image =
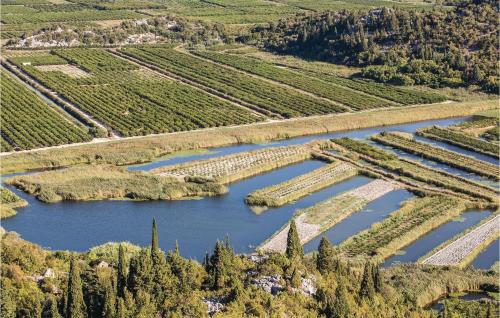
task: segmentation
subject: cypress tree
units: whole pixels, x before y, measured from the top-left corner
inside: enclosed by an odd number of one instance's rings
[[[118,298],[117,302],[117,306],[116,317],[119,318],[127,318],[127,309],[123,298]]]
[[[375,295],[375,288],[373,278],[372,264],[368,262],[366,263],[364,267],[363,279],[362,279],[360,291],[360,297],[366,299],[373,300]]]
[[[45,310],[44,311],[42,315],[43,318],[62,318],[62,315],[59,313],[57,299],[52,295],[50,295],[49,298],[49,302],[48,306],[50,306]]]
[[[224,286],[224,275],[225,271],[224,264],[224,248],[219,240],[218,242],[217,240],[214,250],[213,254],[210,259],[211,266],[210,271],[213,278],[213,287],[217,289]]]
[[[373,268],[373,278],[375,290],[376,292],[380,293],[382,289],[382,280],[380,272],[380,269],[378,265],[375,265]]]
[[[210,253],[206,252],[205,257],[203,262],[203,266],[205,270],[207,273],[210,272],[210,267],[211,269],[210,262],[209,254]]]
[[[301,276],[297,268],[294,268],[291,278],[290,282],[292,287],[297,288],[301,287],[302,283],[301,278]]]
[[[112,287],[112,283],[110,281],[106,286],[104,303],[102,317],[105,318],[115,318],[116,314],[116,297],[115,292]]]
[[[334,298],[331,310],[332,314],[332,317],[341,318],[350,318],[352,315],[351,309],[349,304],[347,291],[344,283],[340,281],[336,289],[335,294],[335,298]]]
[[[80,269],[77,260],[74,258],[72,258],[70,264],[70,268],[67,293],[68,295],[67,301],[66,314],[67,318],[82,318],[86,317],[86,306],[84,302],[83,295],[82,284],[80,274]]]
[[[121,243],[119,246],[118,257],[118,271],[117,276],[118,274],[117,281],[117,296],[120,297],[124,297],[124,292],[126,288],[127,276],[127,271],[126,273],[127,268],[125,256],[125,252],[123,247]]]
[[[331,244],[327,238],[326,237],[322,237],[318,249],[318,255],[316,259],[316,266],[318,270],[319,271],[324,274],[325,273],[332,269],[331,263],[333,254],[332,252],[332,248]]]
[[[292,219],[288,233],[286,250],[286,254],[289,259],[300,258],[302,258],[304,254],[303,248],[301,244],[296,226],[295,221]]]
[[[158,238],[157,227],[155,218],[153,218],[152,231],[152,241],[151,246],[152,254],[158,250]]]

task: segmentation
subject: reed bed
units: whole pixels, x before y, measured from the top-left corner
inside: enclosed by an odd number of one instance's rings
[[[24,176],[14,177],[6,180],[6,183],[16,186],[29,194],[35,195],[42,202],[57,202],[65,200],[94,200],[117,199],[148,200],[171,200],[199,196],[213,196],[222,194],[227,192],[227,187],[211,182],[205,182],[198,180],[180,180],[173,178],[163,177],[146,172],[132,171],[123,168],[108,166],[84,166],[52,171],[48,171]]]
[[[340,245],[341,252],[348,257],[353,257],[370,258],[376,262],[380,262],[433,229],[438,227],[459,215],[468,208],[465,201],[447,196],[430,196],[415,199],[405,202],[403,206],[381,222],[374,224],[371,228],[360,233],[348,239]]]
[[[441,141],[467,149],[488,155],[496,158],[500,158],[499,146],[498,144],[477,138],[467,134],[452,129],[442,128],[437,126],[433,126],[420,130],[416,131],[417,135],[436,140]]]
[[[17,213],[15,209],[27,206],[29,204],[24,200],[8,189],[4,188],[0,188],[0,219],[4,219],[16,215]]]
[[[336,162],[326,166],[284,182],[258,190],[248,195],[245,200],[248,204],[253,205],[273,207],[278,207],[303,197],[309,194],[342,181],[358,174],[358,170],[351,164],[340,162]]]
[[[164,167],[153,170],[154,173],[161,176],[167,176],[183,178],[187,176],[204,178],[215,182],[224,184],[232,182],[285,166],[303,161],[311,158],[311,152],[309,148],[304,146],[291,146],[289,147],[279,147],[262,149],[254,151],[239,153],[206,160],[195,161],[183,164]]]
[[[435,147],[425,143],[419,142],[409,138],[404,135],[395,133],[383,133],[371,137],[371,139],[379,143],[386,145],[436,161],[441,162],[460,169],[478,174],[496,180],[500,179],[499,178],[500,171],[498,166],[464,155],[438,147]]]
[[[466,264],[468,259],[472,260],[471,255],[476,255],[481,249],[481,247],[485,247],[500,236],[500,215],[498,214],[488,221],[478,226],[469,232],[443,247],[422,262],[423,264],[432,265],[443,265],[460,266]]]
[[[306,209],[297,211],[294,218],[301,243],[305,244],[322,233],[343,220],[353,213],[360,210],[370,202],[394,190],[397,187],[392,183],[378,179],[367,184],[326,200]],[[284,252],[286,248],[286,244],[289,227],[288,223],[278,231],[261,245],[259,249],[278,252]]]

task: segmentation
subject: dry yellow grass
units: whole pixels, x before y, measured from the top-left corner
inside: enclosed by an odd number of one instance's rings
[[[148,162],[156,158],[176,151],[225,146],[233,144],[261,142],[315,134],[321,134],[345,130],[349,130],[453,117],[470,115],[479,111],[497,108],[497,100],[486,100],[484,101],[439,104],[387,109],[355,113],[351,113],[303,118],[232,127],[227,127],[187,132],[125,139],[97,144],[82,145],[58,149],[39,150],[34,152],[13,154],[1,158],[1,173],[9,173],[37,169],[59,167],[85,163],[105,163],[119,165]]]

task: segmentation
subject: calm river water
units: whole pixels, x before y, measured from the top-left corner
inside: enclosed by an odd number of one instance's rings
[[[307,161],[230,184],[228,194],[218,197],[179,201],[150,201],[146,202],[118,201],[66,202],[54,204],[45,204],[22,192],[10,187],[15,192],[29,202],[29,206],[18,210],[18,215],[1,222],[5,229],[18,232],[25,239],[52,250],[65,249],[79,251],[86,251],[91,247],[111,241],[128,241],[143,246],[149,245],[151,221],[156,217],[159,233],[159,242],[162,249],[172,249],[178,240],[182,256],[201,259],[206,251],[211,251],[217,239],[223,239],[228,235],[236,252],[251,252],[257,246],[287,222],[296,210],[308,207],[339,193],[358,187],[372,180],[368,177],[356,176],[280,208],[270,209],[259,215],[255,214],[244,202],[244,197],[254,190],[284,181],[323,166],[324,163],[317,161]],[[128,167],[135,170],[149,170],[157,167],[269,147],[302,144],[312,140],[346,136],[359,139],[366,139],[371,135],[385,130],[413,132],[417,129],[431,125],[450,125],[465,120],[462,118],[431,121],[303,137],[263,144],[249,144],[211,149],[205,153],[176,157],[143,165]],[[354,214],[325,233],[333,243],[337,243],[383,219],[414,195],[404,190],[396,190],[372,202],[361,211]],[[459,232],[486,216],[490,212],[479,212],[463,223],[450,222],[444,227],[455,227],[448,224],[455,224]],[[413,257],[411,245],[405,255],[413,260],[419,257],[422,249],[418,249]],[[319,241],[319,237],[305,246],[307,251],[315,250]],[[494,163],[499,163],[494,159],[476,155],[476,157]],[[435,165],[454,173],[462,173],[443,165]],[[473,179],[485,183],[489,181],[474,175]],[[458,149],[460,153],[470,154],[469,151]],[[439,145],[451,149],[452,147],[441,144]],[[464,174],[467,178],[472,175]]]

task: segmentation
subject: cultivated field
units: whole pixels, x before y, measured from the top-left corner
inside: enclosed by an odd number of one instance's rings
[[[464,133],[459,132],[459,131],[447,128],[442,128],[437,126],[433,126],[422,130],[417,131],[417,134],[422,136],[444,142],[475,151],[494,157],[498,158],[500,156],[498,144],[477,138]]]
[[[454,152],[450,151],[424,143],[416,141],[404,135],[395,133],[383,133],[372,137],[371,139],[383,144],[393,147],[436,161],[445,163],[458,168],[497,180],[499,177],[500,171],[498,166],[467,156]]]
[[[281,206],[305,196],[311,193],[339,182],[358,174],[358,170],[353,166],[347,163],[336,162],[326,166],[284,182],[279,184],[255,191],[248,195],[245,200],[248,204],[253,205],[276,207]]]
[[[17,149],[26,149],[89,141],[92,139],[91,135],[82,127],[72,122],[56,110],[55,106],[50,105],[35,93],[29,89],[2,68],[1,73],[1,93],[2,115],[0,118],[1,133],[2,137],[1,142],[1,152]]]
[[[164,167],[153,170],[154,173],[163,176],[172,176],[180,178],[191,177],[197,177],[205,179],[209,179],[223,184],[232,182],[291,164],[306,160],[311,158],[310,148],[303,146],[291,146],[285,147],[270,148],[248,152],[239,153],[212,159],[189,162],[189,163]]]
[[[306,209],[297,211],[296,215],[294,218],[301,243],[304,244],[349,216],[351,214],[362,209],[368,203],[394,190],[396,186],[389,182],[382,180],[375,180],[365,185],[326,200]],[[287,235],[290,227],[289,222],[262,245],[258,249],[280,252],[284,252],[286,248]]]
[[[500,215],[497,215],[488,221],[480,225],[471,231],[443,247],[422,262],[423,264],[436,265],[448,265],[455,266],[464,265],[464,261],[479,248],[485,245],[495,239],[500,235]]]
[[[428,197],[418,198],[408,201],[398,210],[394,212],[387,218],[381,222],[374,224],[371,228],[356,235],[343,242],[340,246],[341,253],[349,257],[366,257],[371,258],[378,262],[383,260],[429,231],[440,226],[455,217],[459,215],[466,210],[466,205],[464,201],[446,196],[430,196]]]

